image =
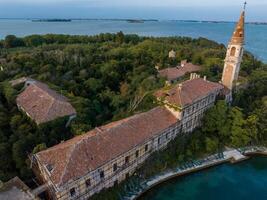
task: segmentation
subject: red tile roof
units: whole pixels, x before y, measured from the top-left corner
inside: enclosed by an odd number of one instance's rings
[[[158,107],[144,113],[138,114],[133,116],[95,129],[83,135],[79,136],[41,152],[36,155],[40,162],[43,166],[50,165],[53,169],[51,172],[51,179],[56,185],[60,186],[71,180],[75,180],[96,169],[115,158],[132,149],[136,146],[142,144],[150,138],[156,135],[177,122],[177,119],[168,111],[164,108]]]
[[[155,93],[155,96],[159,98],[164,98],[168,103],[178,105],[176,106],[183,107],[190,104],[191,104],[195,101],[203,97],[204,97],[210,93],[215,91],[217,90],[221,90],[225,87],[224,86],[218,83],[207,81],[201,78],[197,78],[195,79],[189,80],[182,83],[183,84],[178,84],[174,87],[169,90],[160,90]]]
[[[33,82],[35,83],[29,85],[16,99],[17,105],[23,109],[37,124],[48,122],[60,117],[69,116],[76,114],[75,110],[65,97],[52,90],[46,85],[37,81]]]
[[[162,77],[168,78],[166,79],[169,81],[171,81],[176,80],[183,76],[187,73],[189,73],[196,72],[201,70],[201,67],[193,64],[191,63],[185,63],[183,67],[179,66],[180,67],[167,68],[159,71],[159,75]]]

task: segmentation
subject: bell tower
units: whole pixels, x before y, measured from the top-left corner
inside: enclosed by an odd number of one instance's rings
[[[232,91],[235,85],[238,78],[239,73],[243,55],[244,47],[243,49],[244,43],[244,35],[245,15],[245,7],[246,3],[245,2],[244,9],[241,14],[240,18],[235,28],[235,30],[230,41],[228,45],[227,52],[225,60],[224,68],[222,78],[222,84]]]

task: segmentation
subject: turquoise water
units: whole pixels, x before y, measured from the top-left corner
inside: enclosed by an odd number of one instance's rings
[[[207,170],[182,177],[178,177],[174,180],[172,180],[157,187],[138,200],[267,200],[267,157],[256,157],[238,164],[224,164]]]
[[[9,34],[13,34],[19,36],[23,36],[33,34],[44,34],[49,33],[66,34],[89,35],[93,35],[101,33],[115,33],[119,31],[129,34],[136,34],[144,36],[188,36],[196,38],[199,37],[205,37],[223,44],[227,44],[232,34],[234,27],[234,23],[206,23],[192,22],[170,21],[163,21],[153,22],[151,21],[143,23],[129,23],[125,21],[91,20],[74,20],[71,22],[33,22],[30,20],[8,20],[0,19],[0,39]],[[267,25],[258,25],[248,24],[246,27],[246,49],[251,52],[260,59],[267,62]]]

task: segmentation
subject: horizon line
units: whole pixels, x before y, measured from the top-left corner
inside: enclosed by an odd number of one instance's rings
[[[132,20],[149,21],[158,21],[156,22],[163,21],[171,21],[190,22],[198,22],[209,23],[207,22],[214,23],[236,23],[236,21],[220,20],[204,20],[186,19],[169,19],[151,18],[95,18],[77,17],[73,18],[73,17],[70,18],[56,17],[15,17],[0,17],[0,20],[78,20],[87,20],[98,21],[96,20],[103,21],[107,20],[114,21],[123,21]],[[267,24],[267,21],[247,21],[244,23],[249,24]]]

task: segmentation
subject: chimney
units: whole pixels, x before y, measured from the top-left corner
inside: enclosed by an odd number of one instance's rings
[[[204,79],[205,82],[207,79],[207,77],[205,75],[203,79]]]
[[[187,60],[182,60],[181,63],[181,67],[183,67],[187,64]]]
[[[190,80],[194,79],[193,78],[193,75],[195,74],[191,73],[190,74]]]
[[[171,83],[169,81],[165,81],[165,85],[166,87],[171,86]]]
[[[182,84],[178,84],[178,90],[181,91],[182,89]]]

